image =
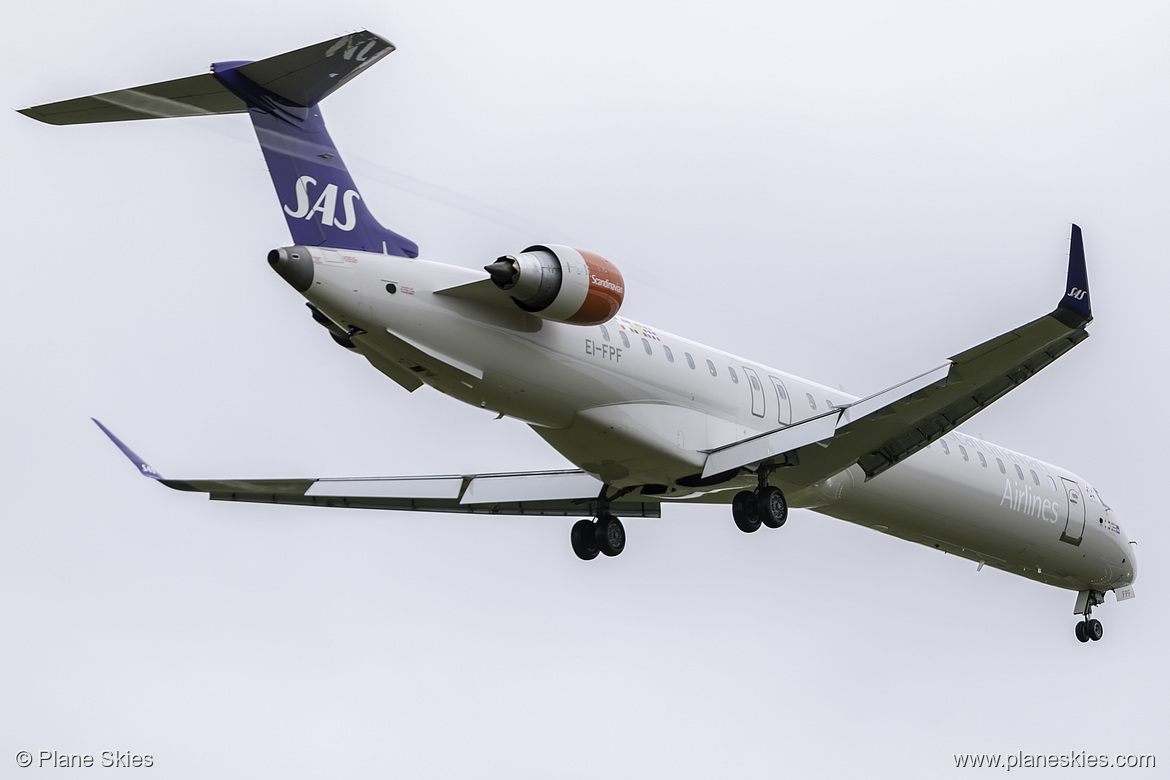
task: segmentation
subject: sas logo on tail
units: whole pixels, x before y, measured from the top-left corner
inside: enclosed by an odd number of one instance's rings
[[[354,202],[360,199],[360,195],[354,190],[346,190],[341,197],[344,219],[338,219],[336,213],[338,189],[336,184],[327,184],[310,207],[309,185],[316,186],[317,182],[313,177],[305,175],[298,178],[295,185],[297,202],[295,210],[284,204],[284,210],[290,218],[312,219],[315,214],[321,214],[320,220],[322,225],[334,227],[344,231],[351,231],[355,226],[356,222]]]

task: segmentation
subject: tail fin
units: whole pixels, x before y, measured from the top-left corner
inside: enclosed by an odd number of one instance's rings
[[[256,62],[226,62],[213,64],[211,73],[33,107],[20,111],[31,118],[57,125],[249,112],[295,244],[380,252],[407,257],[418,256],[418,246],[412,241],[383,227],[371,216],[325,127],[317,103],[394,49],[394,45],[371,32],[362,31]]]

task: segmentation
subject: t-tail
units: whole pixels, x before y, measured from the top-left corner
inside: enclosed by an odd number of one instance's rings
[[[292,236],[293,243],[386,253],[406,257],[418,256],[416,243],[380,225],[368,210],[325,127],[318,104],[340,86],[395,49],[391,43],[366,30],[258,61],[235,61],[212,64],[210,73],[28,108],[20,112],[45,123],[60,125],[247,112],[251,117]]]

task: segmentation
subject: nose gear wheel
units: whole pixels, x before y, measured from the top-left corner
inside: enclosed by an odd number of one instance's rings
[[[1076,638],[1083,643],[1091,641],[1099,641],[1103,635],[1103,627],[1100,621],[1091,617],[1093,607],[1104,603],[1104,594],[1089,590],[1085,603],[1082,621],[1076,624],[1075,629]]]

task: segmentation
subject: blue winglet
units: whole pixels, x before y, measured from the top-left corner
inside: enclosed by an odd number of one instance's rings
[[[128,458],[139,470],[142,475],[153,479],[162,481],[164,478],[158,472],[135,453],[127,446],[113,433],[95,418],[90,418]]]
[[[1074,223],[1071,230],[1071,241],[1067,276],[1066,291],[1058,306],[1058,311],[1063,310],[1079,317],[1081,327],[1092,320],[1091,308],[1085,256],[1081,229]]]

